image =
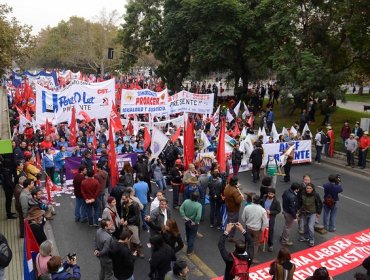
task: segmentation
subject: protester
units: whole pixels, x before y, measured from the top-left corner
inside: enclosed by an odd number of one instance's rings
[[[243,154],[244,153],[239,150],[240,146],[239,143],[236,143],[233,149],[231,157],[232,157],[232,161],[233,175],[236,176],[238,175],[238,173],[242,160]]]
[[[141,210],[142,228],[145,232],[149,230],[147,225],[145,221],[146,212],[146,208],[148,203],[147,195],[149,191],[149,189],[148,185],[144,180],[142,173],[138,173],[136,177],[137,177],[137,183],[134,184],[133,188],[135,192],[135,196],[139,199],[143,206],[143,209]]]
[[[65,178],[65,160],[67,156],[70,156],[70,153],[66,151],[66,146],[62,146],[60,149],[60,150],[55,156],[55,171],[58,173],[59,177],[59,181],[60,185],[64,186],[65,181],[64,176]]]
[[[112,259],[114,277],[118,280],[134,280],[134,276],[133,276],[136,257],[135,258],[136,252],[132,253],[130,249],[130,241],[132,236],[132,232],[127,228],[123,229],[117,242],[115,240],[111,248],[110,255]]]
[[[238,181],[238,177],[234,176],[230,179],[229,183],[226,187],[224,192],[225,202],[227,214],[227,223],[237,223],[239,220],[239,212],[241,204],[244,199],[244,197],[239,188]],[[234,238],[235,230],[235,226],[231,231],[229,235],[229,238]]]
[[[15,208],[18,214],[19,220],[19,226],[20,238],[24,238],[24,218],[22,210],[22,206],[20,200],[20,196],[23,189],[23,184],[26,179],[26,177],[25,176],[21,176],[18,180],[18,182],[15,187],[14,192],[15,204]]]
[[[165,171],[165,167],[160,158],[157,159],[153,161],[155,162],[151,165],[151,171],[152,169],[154,179],[155,181],[158,186],[159,190],[163,191],[167,188],[165,179],[163,173]]]
[[[67,260],[62,263],[62,258],[59,256],[52,256],[47,263],[48,270],[51,275],[53,280],[63,280],[72,279],[77,280],[81,279],[80,267],[77,265],[76,258],[72,258]],[[68,269],[72,269],[72,273],[68,272]]]
[[[269,274],[272,275],[274,280],[293,280],[294,273],[296,268],[295,264],[291,262],[291,256],[289,251],[286,247],[282,247],[279,251],[276,259],[272,262],[271,261],[270,267]]]
[[[186,279],[189,272],[189,269],[187,264],[185,260],[177,260],[174,264],[172,270],[167,273],[164,279],[165,280],[182,280]]]
[[[110,195],[107,199],[107,203],[103,211],[102,215],[102,219],[108,220],[112,222],[113,228],[111,231],[112,235],[118,239],[119,239],[122,228],[120,217],[118,211],[117,213],[116,205],[117,203],[115,198],[111,196]]]
[[[276,159],[275,159],[273,155],[268,155],[268,159],[266,164],[265,167],[264,175],[272,178],[271,187],[276,188],[277,174],[281,174],[281,171]]]
[[[290,232],[293,225],[293,223],[297,218],[298,206],[299,208],[297,193],[299,192],[300,186],[298,183],[293,183],[289,189],[285,191],[284,192],[282,196],[283,214],[284,215],[285,223],[282,234],[281,233],[280,241],[282,245],[290,246],[294,244],[293,243],[290,239]]]
[[[366,168],[366,165],[367,155],[370,144],[369,132],[367,131],[365,131],[363,136],[359,139],[359,160],[358,164],[362,170]]]
[[[37,207],[33,207],[28,211],[28,215],[26,217],[29,223],[29,225],[38,244],[41,245],[45,240],[46,242],[47,238],[44,231],[44,227],[43,222],[45,211],[41,210]]]
[[[298,209],[304,224],[304,231],[303,235],[299,239],[299,241],[304,242],[309,242],[309,246],[312,247],[314,246],[314,228],[316,220],[321,214],[322,210],[322,201],[319,194],[315,190],[315,186],[311,183],[307,183],[305,191],[303,191],[298,201],[299,203]]]
[[[346,153],[347,159],[347,165],[345,166],[351,166],[353,169],[354,167],[354,159],[355,153],[358,147],[358,143],[356,139],[355,138],[355,134],[351,133],[349,139],[348,138],[345,142]]]
[[[224,186],[223,181],[220,176],[219,170],[218,168],[214,168],[211,172],[211,176],[210,176],[208,185],[209,191],[210,213],[210,227],[215,227],[218,229],[222,228],[221,227],[221,223],[222,219],[221,214],[221,206],[223,202],[223,198],[222,195],[224,191]],[[215,222],[215,218],[216,216],[216,220]]]
[[[283,180],[281,181],[285,183],[290,182],[290,174],[293,161],[294,157],[294,145],[295,145],[293,141],[290,141],[287,149],[284,153],[284,155],[286,158],[286,160],[284,166],[283,165],[285,175]],[[293,149],[292,147],[293,145]]]
[[[91,170],[87,169],[87,178],[83,179],[81,183],[81,193],[86,205],[87,214],[89,226],[93,226],[98,227],[98,221],[100,213],[99,204],[100,206],[99,199],[100,189],[100,185],[98,181],[94,178],[94,172]]]
[[[262,147],[261,142],[257,141],[255,144],[255,148],[252,152],[249,159],[249,162],[252,163],[252,171],[253,181],[255,184],[257,180],[260,180],[260,169],[262,164],[263,156],[264,151]]]
[[[158,234],[159,234],[162,229],[166,224],[167,220],[171,218],[171,212],[167,205],[168,203],[166,199],[162,198],[159,202],[159,207],[158,207],[154,209],[150,212],[150,216],[145,216],[145,220],[151,229],[151,235]]]
[[[158,192],[157,190],[156,196],[153,200],[150,205],[150,209],[149,213],[152,213],[152,211],[160,206],[160,200],[164,198],[163,192],[159,190]]]
[[[257,194],[252,197],[252,204],[245,207],[243,211],[241,219],[242,223],[246,225],[246,229],[252,238],[253,239],[254,253],[254,264],[259,262],[256,258],[258,251],[259,243],[262,236],[262,232],[266,229],[268,225],[267,214],[266,210],[260,205],[260,198]]]
[[[197,186],[198,186],[200,197],[199,201],[202,205],[202,213],[201,222],[204,220],[205,212],[206,197],[209,180],[209,175],[208,177],[207,170],[203,167],[201,167],[200,170],[200,175],[198,178]]]
[[[54,157],[51,152],[51,149],[46,149],[44,155],[42,159],[42,167],[51,180],[54,180],[55,162]]]
[[[261,202],[262,207],[266,210],[269,224],[268,225],[268,251],[270,252],[274,251],[273,250],[274,230],[276,217],[281,211],[281,206],[279,200],[277,200],[276,195],[276,190],[273,188],[269,188],[266,195],[263,196]]]
[[[320,267],[314,271],[313,275],[305,279],[308,280],[333,280],[333,279],[330,275],[326,267]]]
[[[75,206],[74,217],[75,215],[75,222],[77,222],[86,223],[88,219],[87,216],[87,206],[82,194],[81,189],[81,184],[84,179],[85,179],[87,172],[87,168],[84,166],[80,166],[78,170],[78,172],[75,176],[73,180],[74,193],[76,201]]]
[[[333,175],[333,174],[328,177],[329,182],[323,185],[324,190],[323,205],[324,210],[323,219],[324,228],[331,232],[336,232],[336,217],[338,209],[339,201],[339,193],[343,192],[343,188],[338,179],[338,175]]]
[[[101,228],[97,229],[95,240],[95,246],[94,255],[99,258],[100,263],[100,267],[99,280],[114,280],[113,269],[113,263],[110,257],[110,252],[112,241],[112,235],[111,233],[114,229],[114,225],[112,221],[108,219],[101,219]]]
[[[180,188],[182,183],[183,175],[183,169],[182,162],[180,159],[176,159],[175,163],[175,167],[172,168],[170,174],[170,181],[173,191],[173,207],[174,209],[178,209],[179,207],[179,196]]]
[[[109,177],[109,175],[107,171],[103,169],[104,167],[104,163],[100,162],[98,162],[96,166],[96,172],[94,176],[95,179],[99,182],[100,188],[100,193],[98,199],[99,203],[99,207],[100,211],[99,216],[101,215],[103,210],[105,206],[105,202],[106,202],[105,196],[107,192],[107,185]]]
[[[155,235],[150,238],[150,242],[152,250],[152,255],[150,261],[150,267],[149,278],[152,280],[164,280],[165,275],[171,270],[171,262],[176,261],[176,257],[174,252],[169,245],[165,243],[161,235]]]
[[[199,193],[195,192],[191,194],[191,198],[184,201],[180,208],[180,215],[185,221],[186,238],[188,247],[187,250],[187,255],[191,255],[193,253],[195,240],[196,236],[197,236],[198,226],[201,218],[202,206],[198,201],[199,199]]]
[[[243,228],[242,224],[238,222],[239,223],[234,224],[228,223],[224,232],[221,236],[218,243],[218,247],[221,255],[226,265],[224,275],[224,280],[230,280],[235,279],[235,276],[241,276],[239,275],[235,275],[234,263],[242,264],[239,266],[245,269],[241,272],[245,275],[243,276],[248,275],[251,264],[254,257],[254,250],[253,241],[248,231]],[[241,232],[244,237],[244,241],[240,240],[235,243],[235,248],[233,252],[229,252],[226,250],[225,243],[228,236],[233,227],[235,227]]]
[[[31,192],[34,188],[34,181],[31,179],[25,179],[23,182],[23,189],[20,194],[20,196],[19,198],[22,210],[23,217],[27,217],[28,215],[29,206],[29,202],[32,198],[32,196]]]
[[[53,247],[53,245],[51,241],[47,240],[40,245],[39,252],[36,257],[35,263],[37,272],[37,276],[39,277],[43,275],[48,274],[48,268],[47,264],[50,259],[51,259],[52,255],[51,255]]]

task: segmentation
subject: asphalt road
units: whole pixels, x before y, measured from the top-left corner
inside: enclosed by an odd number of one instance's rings
[[[337,218],[337,232],[323,235],[316,233],[315,240],[316,245],[326,241],[338,235],[347,235],[370,227],[370,220],[368,216],[370,208],[370,200],[369,193],[370,181],[369,176],[358,175],[349,170],[336,168],[328,164],[306,164],[308,165],[293,166],[291,174],[292,181],[301,182],[303,174],[311,174],[314,185],[319,186],[326,182],[329,174],[341,174],[344,191],[340,197],[339,208]],[[78,262],[81,267],[82,279],[98,279],[99,267],[99,262],[93,255],[93,242],[96,230],[89,227],[85,224],[75,223],[73,215],[74,201],[69,195],[64,194],[55,199],[62,204],[57,209],[58,213],[52,224],[57,246],[61,256],[65,256],[69,252],[77,252]],[[215,275],[222,275],[224,270],[224,263],[218,251],[217,244],[221,231],[209,227],[208,217],[209,209],[206,209],[206,221],[200,225],[199,231],[204,237],[196,239],[195,248],[195,254],[188,262],[191,268],[191,274],[189,279],[210,279]],[[150,256],[150,249],[146,246],[150,233],[142,232],[141,237],[144,247],[145,259],[135,261],[135,279],[148,279],[147,274],[149,270],[148,260]],[[275,258],[280,246],[277,239],[282,230],[283,218],[280,214],[276,219],[274,252],[259,252],[258,259],[262,262],[269,261]],[[252,182],[250,172],[239,173],[240,182],[244,191],[250,191],[259,193],[259,185]],[[355,271],[364,271],[360,266],[359,268],[334,277],[339,280],[351,279]],[[280,182],[278,177],[277,196],[281,201],[281,196],[284,190],[288,188],[289,184]],[[293,253],[307,248],[307,244],[298,242],[289,248]],[[180,218],[178,211],[174,210],[174,215],[181,229],[183,239],[185,233],[183,223]],[[291,241],[296,241],[298,237],[297,227],[293,226]],[[171,201],[172,193],[167,191],[167,197]],[[318,186],[318,192],[323,196],[323,189]],[[179,257],[186,258],[183,252],[179,252]],[[226,245],[232,250],[232,244]]]

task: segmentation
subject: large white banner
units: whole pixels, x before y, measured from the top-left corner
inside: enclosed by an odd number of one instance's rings
[[[169,105],[169,113],[172,114],[182,112],[194,113],[205,114],[213,114],[214,98],[214,94],[197,94],[186,91],[183,90],[173,95],[168,97]]]
[[[293,164],[298,164],[303,163],[312,162],[311,145],[311,140],[302,140],[300,141],[294,141],[294,153]],[[289,143],[283,142],[285,143],[278,143],[264,144],[262,145],[264,150],[263,167],[267,162],[268,156],[273,155],[279,165],[282,163],[283,158],[282,156],[289,147]],[[250,170],[252,166],[249,162],[249,157],[251,152],[245,147],[243,150],[244,153],[241,166],[240,167],[239,172]],[[231,159],[230,162],[230,168],[232,168],[231,165]]]
[[[151,128],[151,125],[156,126],[154,127],[162,128],[166,126],[167,124],[172,123],[174,126],[179,127],[179,126],[183,127],[184,125],[184,115],[182,115],[176,118],[170,119],[163,121],[155,122],[149,123],[151,122],[132,121],[131,122],[135,128],[135,126],[139,126],[138,127],[142,125],[148,127],[146,128]],[[128,119],[121,119],[121,121],[123,125],[127,125],[129,121]]]
[[[44,124],[48,118],[48,120],[57,123],[69,121],[72,113],[72,107],[78,106],[77,111],[84,111],[91,119],[96,118],[108,118],[110,114],[112,103],[115,97],[115,79],[110,79],[110,80],[98,83],[89,83],[77,80],[72,80],[71,83],[59,91],[51,91],[37,84],[36,85],[36,124]]]
[[[121,106],[121,114],[160,114],[168,114],[168,98],[167,89],[160,92],[155,92],[148,89],[138,90],[132,90],[122,89]]]

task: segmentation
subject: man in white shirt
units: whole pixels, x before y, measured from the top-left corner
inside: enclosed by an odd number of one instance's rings
[[[256,257],[258,250],[260,239],[261,241],[262,232],[267,228],[268,224],[267,213],[265,209],[260,205],[260,196],[256,195],[252,198],[252,204],[245,207],[241,218],[242,224],[245,224],[248,232],[252,238],[254,243],[254,263],[258,263]]]
[[[149,226],[150,228],[150,232],[151,236],[155,235],[156,234],[160,234],[161,231],[163,226],[166,225],[167,220],[171,218],[171,212],[169,208],[167,207],[168,203],[166,199],[164,198],[163,198],[159,200],[159,207],[155,208],[150,214],[150,216],[146,216],[145,220]]]
[[[323,144],[324,136],[326,139],[326,135],[322,132],[322,128],[318,128],[317,132],[315,136],[315,141],[316,153],[315,162],[316,162],[320,164],[321,160],[321,156],[322,150],[324,145]]]
[[[156,194],[156,196],[152,202],[151,201],[150,210],[149,214],[150,213],[155,209],[158,207],[159,207],[160,201],[163,197],[164,199],[163,193],[162,191],[158,191]]]

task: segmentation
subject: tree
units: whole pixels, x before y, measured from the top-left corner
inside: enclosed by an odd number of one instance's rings
[[[3,74],[5,68],[12,66],[12,62],[15,62],[22,66],[24,60],[27,56],[29,50],[33,44],[33,38],[31,35],[31,27],[26,25],[21,25],[14,17],[9,20],[8,15],[13,11],[10,7],[4,4],[0,4],[0,48],[1,52],[0,59],[0,75]]]

